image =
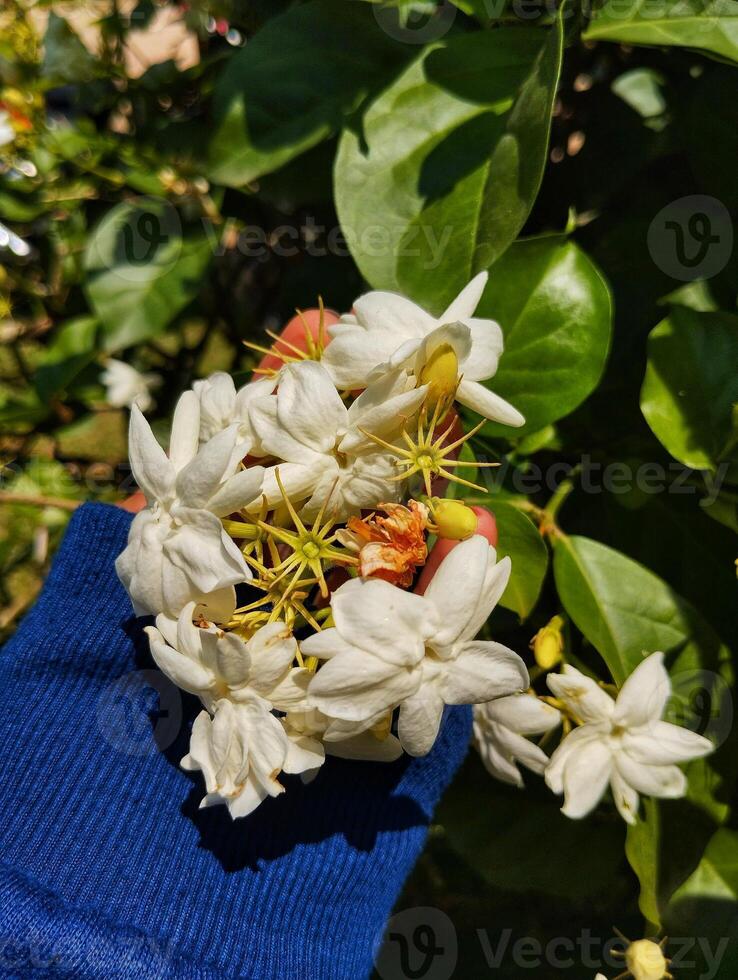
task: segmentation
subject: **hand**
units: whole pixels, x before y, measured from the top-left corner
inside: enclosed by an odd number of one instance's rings
[[[0,656],[0,753],[4,773],[0,798],[0,928],[15,976],[53,976],[82,978],[250,977],[360,978],[369,974],[386,920],[423,845],[434,806],[468,750],[471,711],[465,707],[448,709],[437,743],[426,757],[392,763],[353,763],[331,758],[308,787],[294,778],[287,793],[267,801],[246,820],[232,822],[224,807],[199,810],[200,779],[179,769],[199,702],[173,687],[153,666],[143,632],[112,566],[124,546],[131,518],[123,509],[88,503],[75,514],[40,600]],[[449,543],[441,542],[431,555],[421,580],[428,580]],[[496,534],[493,517],[480,515],[480,528],[491,541]]]

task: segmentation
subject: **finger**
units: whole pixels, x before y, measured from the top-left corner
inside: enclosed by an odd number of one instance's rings
[[[455,540],[439,538],[432,549],[424,566],[414,591],[421,595],[425,592],[440,564],[453,548],[461,542]],[[497,547],[498,533],[495,516],[492,512],[483,507],[473,506],[472,509],[477,516],[477,527],[475,533],[484,536],[493,547]]]
[[[294,357],[295,353],[288,344],[302,351],[307,351],[306,329],[315,341],[319,339],[320,325],[320,309],[310,309],[290,319],[280,334],[280,338],[286,343],[280,345],[279,341],[275,341],[274,347],[289,357]],[[277,370],[282,367],[285,362],[274,354],[268,354],[262,358],[257,368],[257,372],[272,370]],[[324,329],[338,322],[339,318],[337,314],[330,310],[325,310],[323,323]],[[325,343],[331,338],[326,334],[323,339]]]
[[[117,503],[120,508],[134,514],[138,513],[146,507],[146,499],[142,491],[137,491],[126,499]]]

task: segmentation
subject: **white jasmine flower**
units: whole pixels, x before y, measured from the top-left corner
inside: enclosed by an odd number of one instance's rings
[[[528,688],[528,672],[520,657],[502,644],[474,639],[507,587],[511,569],[509,557],[497,563],[495,550],[481,535],[474,535],[454,548],[441,563],[423,597],[434,610],[433,618],[439,625],[427,642],[421,667],[422,679],[417,691],[403,702],[400,708],[398,734],[405,751],[414,756],[425,755],[431,748],[437,735],[445,704],[472,704],[489,701]]]
[[[6,110],[0,110],[0,147],[5,146],[11,143],[15,140],[15,131],[11,123],[10,116]]]
[[[456,400],[487,418],[513,426],[524,425],[524,417],[513,407],[480,383],[495,376],[504,345],[502,332],[496,321],[473,317],[487,281],[487,272],[475,276],[438,319],[403,296],[391,292],[371,291],[355,301],[353,313],[342,316],[339,323],[329,328],[332,340],[325,350],[321,363],[327,368],[338,388],[345,389],[360,387],[389,371],[402,367],[413,370],[418,378],[435,352],[443,347],[454,351],[458,376],[462,378],[456,393]]]
[[[194,392],[186,392],[179,400],[173,420],[169,457],[163,451],[137,406],[132,408],[129,435],[129,453],[133,475],[146,497],[149,507],[136,516],[129,531],[128,545],[116,562],[116,571],[131,597],[136,615],[164,613],[176,617],[187,603],[251,578],[251,573],[240,551],[224,530],[220,518],[250,503],[259,493],[264,469],[256,467],[236,472],[243,453],[238,443],[236,426],[229,427],[198,449],[200,421],[199,404]]]
[[[558,675],[548,675],[547,684],[569,711],[584,723],[564,739],[553,755],[545,774],[547,784],[556,793],[565,793],[564,814],[574,819],[583,817],[593,810],[610,784],[620,815],[630,824],[635,823],[640,794],[663,798],[679,798],[686,792],[686,777],[676,764],[707,755],[714,747],[705,737],[660,720],[672,690],[670,680],[663,663],[663,653],[654,653],[645,659],[626,680],[615,701],[597,683],[569,665]]]
[[[106,389],[106,402],[113,407],[126,407],[130,408],[135,405],[143,412],[148,411],[153,405],[151,390],[161,385],[162,379],[158,374],[152,373],[143,374],[130,365],[114,358],[110,358],[107,362],[106,367],[101,376],[101,381]]]
[[[304,707],[297,710],[289,711],[282,720],[288,736],[293,744],[293,752],[306,753],[302,760],[306,772],[310,772],[322,763],[326,753],[335,757],[357,760],[391,762],[402,756],[402,748],[397,738],[389,730],[390,713],[361,723],[347,722],[330,717],[318,710]]]
[[[246,642],[233,632],[225,632],[205,621],[193,623],[196,603],[190,602],[184,608],[176,621],[160,613],[156,620],[156,627],[147,627],[152,655],[158,667],[181,689],[199,696],[207,710],[213,710],[216,703],[224,697],[239,703],[255,695],[269,701],[271,706],[284,710],[301,706],[305,697],[307,671],[292,666],[297,652],[297,643],[284,623],[276,622],[263,626]]]
[[[254,449],[254,435],[249,417],[249,407],[252,401],[272,393],[276,384],[277,378],[264,378],[249,383],[237,391],[232,376],[224,372],[215,372],[207,378],[195,381],[192,387],[200,402],[200,442],[206,442],[218,433],[235,423],[238,428],[238,435],[241,442],[246,444],[248,453]]]
[[[414,388],[404,371],[395,371],[367,389],[347,409],[326,370],[318,362],[304,361],[282,369],[277,394],[253,401],[249,412],[253,428],[264,452],[284,461],[266,472],[262,491],[271,506],[279,503],[282,496],[276,480],[277,467],[287,495],[296,502],[307,498],[303,513],[308,518],[315,515],[331,493],[330,509],[340,519],[383,501],[397,500],[400,483],[391,479],[397,475],[394,457],[378,450],[361,430],[385,437],[399,430],[404,422],[417,411],[427,392],[426,387]]]
[[[193,724],[189,752],[180,763],[185,770],[203,772],[207,794],[201,802],[200,808],[225,803],[233,819],[248,815],[268,796],[276,796],[285,791],[277,776],[282,772],[300,772],[300,761],[291,752],[291,744],[280,721],[270,712],[268,702],[253,694],[238,702],[223,699],[215,702],[213,718],[206,710],[200,713]]]
[[[426,755],[435,741],[445,704],[466,704],[489,700],[524,688],[528,685],[528,674],[520,657],[498,643],[473,640],[505,588],[509,574],[509,559],[497,564],[495,552],[480,535],[457,545],[443,561],[424,597],[414,595],[378,579],[352,580],[333,593],[331,605],[335,626],[300,643],[304,653],[327,660],[309,684],[308,703],[336,718],[359,723],[400,705],[398,736],[403,747],[410,755]]]
[[[474,744],[487,771],[494,777],[504,782],[523,788],[523,781],[518,766],[518,762],[539,775],[543,775],[549,760],[545,752],[525,736],[540,735],[551,730],[560,724],[561,718],[559,711],[533,695],[525,693],[503,697],[493,701],[475,706],[473,726]]]

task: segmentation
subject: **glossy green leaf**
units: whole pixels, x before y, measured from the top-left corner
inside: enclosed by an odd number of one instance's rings
[[[112,352],[161,334],[173,319],[197,294],[204,271],[212,255],[212,245],[201,231],[183,234],[178,214],[171,206],[155,199],[145,199],[139,204],[120,204],[108,212],[92,232],[85,254],[85,266],[88,277],[86,287],[91,306],[102,324],[104,349]]]
[[[215,92],[215,131],[209,147],[209,172],[212,179],[229,186],[241,186],[279,167],[340,129],[347,115],[356,109],[372,90],[385,83],[414,52],[411,46],[402,44],[380,29],[371,9],[363,4],[334,0],[295,6],[280,16],[274,17],[232,58],[218,80]]]
[[[35,373],[34,382],[40,398],[46,400],[66,387],[94,358],[96,350],[98,323],[94,317],[85,316],[72,319],[63,324],[56,333],[52,341],[45,350],[43,358]]]
[[[513,505],[491,498],[488,505],[494,512],[498,526],[499,542],[497,549],[498,557],[510,556],[512,563],[512,573],[507,587],[500,601],[501,605],[517,613],[522,620],[529,616],[537,602],[548,567],[548,549],[536,525],[521,511]]]
[[[475,753],[470,753],[457,780],[442,799],[436,818],[444,828],[449,843],[472,867],[495,887],[518,894],[536,892],[568,902],[619,892],[623,886],[622,864],[623,825],[614,821],[591,820],[585,828],[560,813],[560,801],[549,792],[538,777],[525,771],[525,792],[496,781],[484,769]]]
[[[693,48],[738,62],[738,3],[733,0],[668,0],[655,6],[643,0],[606,0],[603,6],[593,12],[592,19],[583,36],[587,40],[655,46],[676,46]]]
[[[592,392],[601,378],[609,350],[612,312],[609,290],[596,266],[574,243],[558,236],[515,243],[490,270],[490,279],[477,312],[478,316],[491,317],[499,322],[505,336],[505,348],[497,374],[488,384],[498,394],[513,404],[526,418],[525,428],[515,430],[515,435],[532,433],[570,413]],[[486,434],[510,437],[512,429],[491,423],[483,429]]]
[[[538,191],[547,150],[551,111],[561,63],[562,28],[559,21],[542,43],[540,31],[508,27],[493,31],[448,37],[431,50],[423,53],[366,111],[361,132],[345,131],[340,141],[335,170],[335,195],[340,221],[357,265],[373,287],[400,290],[439,313],[475,273],[488,266],[506,249],[520,231]]]
[[[685,670],[719,664],[729,655],[718,638],[690,605],[648,569],[613,549],[586,537],[566,535],[556,539],[554,554],[554,573],[556,586],[564,607],[574,623],[604,659],[616,683],[621,684],[648,652],[662,651],[669,657],[670,669]]]
[[[733,432],[732,406],[738,402],[738,317],[722,313],[702,313],[678,307],[650,333],[649,337],[647,370],[641,394],[641,409],[653,432],[671,454],[686,465],[698,469],[714,469],[727,449]]]

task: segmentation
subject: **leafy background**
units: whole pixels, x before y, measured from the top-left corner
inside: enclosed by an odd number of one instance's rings
[[[487,424],[474,444],[477,456],[503,463],[480,498],[497,511],[502,552],[514,556],[514,576],[491,628],[520,652],[553,614],[565,615],[567,658],[600,677],[621,683],[646,650],[664,649],[677,692],[671,706],[681,722],[720,736],[721,750],[690,768],[690,796],[680,803],[650,803],[629,833],[606,805],[584,824],[568,822],[536,779],[523,794],[492,782],[472,755],[444,801],[426,851],[398,907],[433,906],[449,914],[460,938],[456,977],[477,977],[489,970],[478,930],[536,938],[610,936],[613,923],[633,937],[658,931],[713,940],[738,933],[738,831],[735,818],[735,740],[731,725],[738,541],[738,345],[736,217],[738,2],[662,0],[656,14],[640,1],[608,0],[597,8],[465,0],[452,4],[315,0],[309,2],[48,4],[10,1],[0,15],[0,98],[15,138],[0,149],[0,570],[0,630],[7,636],[36,595],[72,508],[82,499],[118,500],[132,488],[126,465],[126,411],[109,406],[100,375],[110,355],[163,377],[151,418],[163,439],[176,395],[195,378],[221,368],[245,378],[254,358],[243,345],[321,297],[341,311],[366,287],[398,289],[438,313],[476,271],[491,269],[479,313],[499,319],[507,344],[493,388],[527,415],[520,432]],[[556,974],[591,978],[596,971],[576,954]],[[507,955],[496,975],[517,978],[521,968]],[[736,954],[732,944],[718,975],[735,976]],[[715,241],[703,242],[705,213]]]

